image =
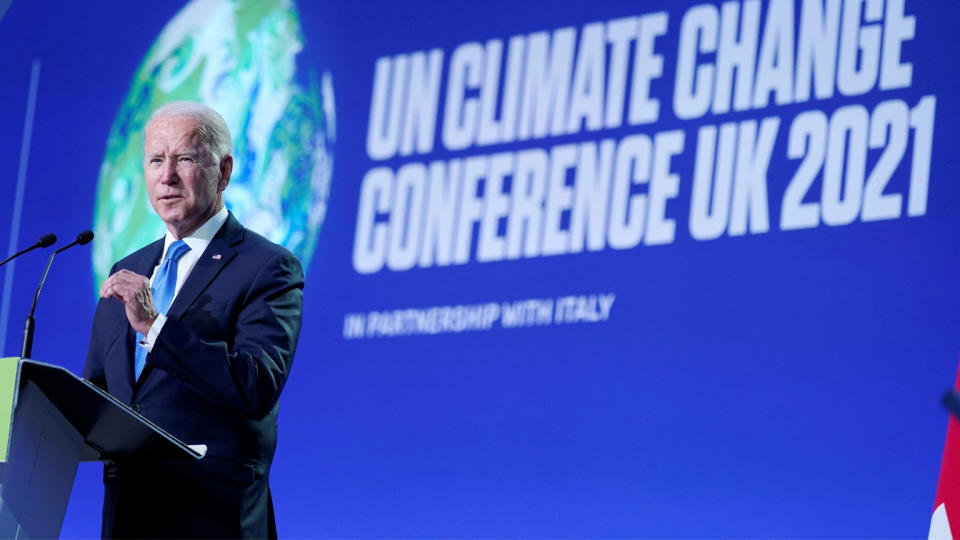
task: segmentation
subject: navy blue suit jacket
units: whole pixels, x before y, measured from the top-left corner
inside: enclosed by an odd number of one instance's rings
[[[127,321],[123,305],[118,299],[100,299],[96,312],[83,376],[101,387],[187,444],[206,444],[209,450],[203,459],[119,462],[105,466],[104,537],[137,537],[216,538],[265,537],[274,533],[267,478],[276,446],[278,399],[290,370],[301,325],[303,275],[300,263],[289,251],[242,227],[231,215],[209,245],[178,292],[138,381],[134,381],[133,368],[135,333]],[[148,277],[162,254],[162,238],[116,263],[111,273],[123,268]]]

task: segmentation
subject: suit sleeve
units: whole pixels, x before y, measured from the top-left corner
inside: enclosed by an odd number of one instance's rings
[[[106,381],[103,358],[104,354],[103,352],[104,348],[101,337],[94,331],[92,331],[83,372],[83,377],[102,389],[106,390]],[[101,299],[98,303],[97,311],[102,310],[99,304],[104,301]]]
[[[106,317],[106,300],[101,298],[98,302],[91,331],[87,355],[83,372],[83,377],[102,389],[107,390],[104,360],[108,346],[107,340],[111,334],[101,327]],[[115,273],[118,265],[114,264],[108,275]]]
[[[243,297],[234,332],[223,340],[203,339],[189,324],[174,318],[167,319],[147,360],[147,364],[170,372],[215,403],[235,409],[252,418],[259,419],[267,415],[275,406],[290,370],[301,326],[303,273],[300,263],[293,255],[285,252],[277,255],[261,267]]]

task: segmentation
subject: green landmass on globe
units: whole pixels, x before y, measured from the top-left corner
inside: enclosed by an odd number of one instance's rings
[[[296,57],[304,45],[297,10],[292,0],[194,0],[186,4],[162,30],[138,68],[126,98],[112,124],[99,177],[93,228],[98,240],[93,249],[94,291],[98,289],[115,261],[164,235],[166,229],[148,202],[143,173],[143,130],[153,110],[169,101],[184,100],[201,102],[217,110],[225,118],[233,137],[234,173],[224,196],[226,205],[244,225],[283,245],[299,257],[306,269],[315,248],[325,214],[332,176],[335,121],[332,82],[329,73],[309,73],[306,85],[296,82]]]

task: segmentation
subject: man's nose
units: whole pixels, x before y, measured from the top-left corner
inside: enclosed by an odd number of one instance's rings
[[[169,160],[164,163],[160,179],[163,184],[173,184],[179,182],[179,178],[177,168],[177,163],[173,160]]]

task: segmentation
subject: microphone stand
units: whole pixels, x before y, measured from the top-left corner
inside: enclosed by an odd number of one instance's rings
[[[65,246],[54,251],[50,256],[35,293],[29,314],[26,319],[24,329],[20,358],[30,358],[32,351],[32,345],[34,334],[35,323],[34,314],[39,296],[55,256],[59,253],[75,245],[81,245],[89,243],[93,238],[93,233],[89,231],[84,231],[77,236],[76,240]]]
[[[28,317],[26,318],[22,340],[20,358],[30,358],[34,333],[35,323],[34,314],[40,292],[43,286],[55,255],[62,250],[56,250],[50,256],[35,294]]]

